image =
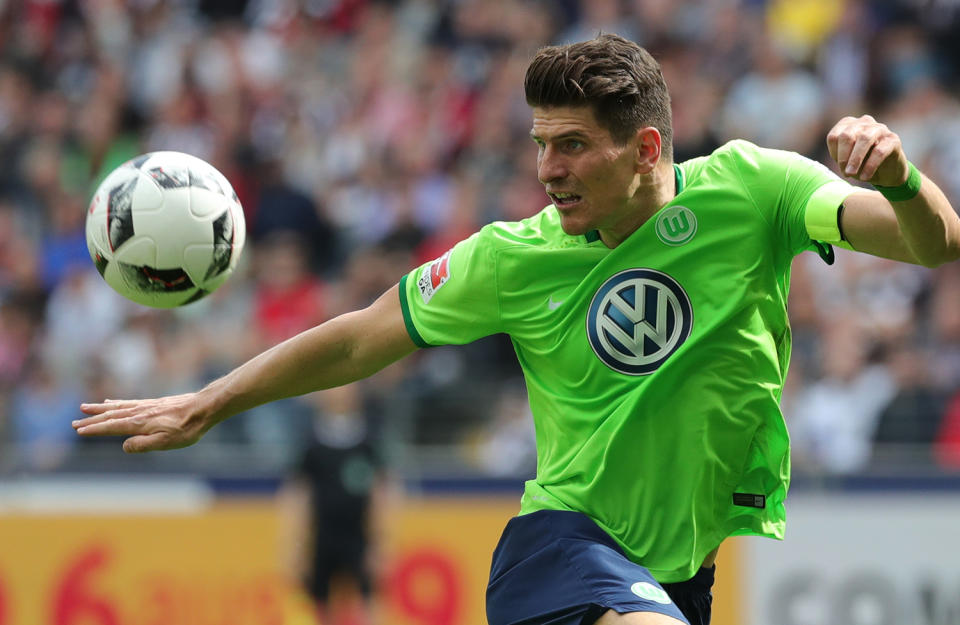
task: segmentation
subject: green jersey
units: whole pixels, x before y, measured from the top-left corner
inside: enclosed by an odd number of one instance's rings
[[[462,344],[493,333],[509,334],[523,370],[536,430],[538,460],[536,478],[526,483],[520,514],[543,509],[574,510],[588,515],[620,544],[628,556],[665,584],[690,579],[710,552],[728,535],[757,534],[782,538],[785,523],[784,502],[789,482],[789,440],[779,405],[790,353],[790,331],[786,310],[791,259],[803,250],[818,249],[825,258],[833,253],[829,243],[839,243],[838,210],[853,188],[819,164],[792,153],[763,149],[744,141],[732,141],[708,156],[676,165],[677,195],[614,250],[606,247],[594,231],[585,236],[565,235],[553,205],[521,222],[490,224],[436,260],[411,272],[401,280],[401,304],[408,332],[418,345]]]

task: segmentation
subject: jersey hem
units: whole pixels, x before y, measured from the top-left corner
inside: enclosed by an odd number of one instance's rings
[[[414,325],[410,311],[409,304],[407,299],[406,284],[409,275],[408,274],[401,277],[399,285],[399,295],[402,314],[405,327],[410,337],[417,346],[422,348],[431,347],[422,337]]]
[[[735,536],[756,536],[780,540],[784,538],[785,520],[766,520],[756,517],[731,519],[697,541],[702,547],[697,550],[690,563],[670,568],[657,566],[648,559],[644,559],[600,519],[580,508],[571,507],[556,497],[535,480],[527,480],[517,516],[524,516],[535,512],[547,510],[576,512],[587,517],[594,523],[618,545],[628,559],[648,569],[659,583],[673,583],[686,581],[694,576],[708,554],[728,538]]]

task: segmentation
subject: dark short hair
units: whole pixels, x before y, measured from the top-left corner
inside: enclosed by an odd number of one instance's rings
[[[622,146],[640,127],[653,126],[659,130],[662,138],[662,153],[672,159],[672,121],[670,99],[659,63],[643,48],[635,43],[613,34],[602,34],[591,40],[560,46],[550,46],[540,49],[527,69],[524,84],[527,103],[532,107],[590,106],[602,126],[609,130],[614,140]]]

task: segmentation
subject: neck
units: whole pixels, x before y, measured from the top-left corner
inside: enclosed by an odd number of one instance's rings
[[[674,168],[672,162],[661,161],[649,175],[638,175],[630,199],[631,209],[627,212],[627,216],[611,228],[597,230],[602,241],[608,248],[615,248],[646,222],[650,218],[674,198],[677,192]]]

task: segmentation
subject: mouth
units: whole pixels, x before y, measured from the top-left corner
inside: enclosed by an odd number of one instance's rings
[[[548,195],[558,209],[564,209],[569,208],[580,202],[583,198],[581,196],[573,193],[563,192],[548,192]]]

